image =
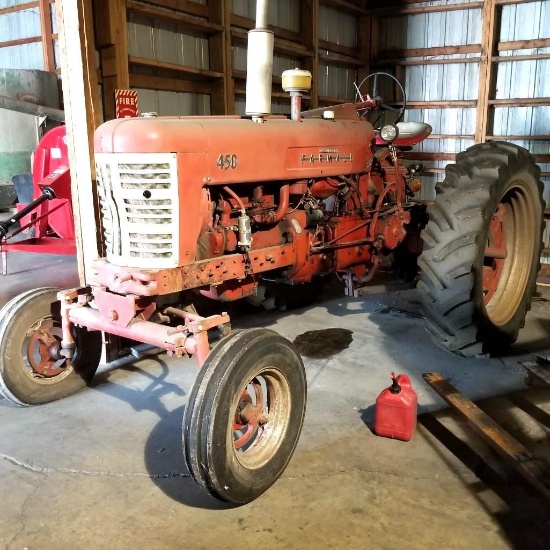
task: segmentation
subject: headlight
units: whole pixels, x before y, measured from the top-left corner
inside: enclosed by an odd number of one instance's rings
[[[399,132],[398,127],[393,124],[389,124],[382,127],[380,131],[380,135],[383,140],[389,143],[393,142],[398,136]]]

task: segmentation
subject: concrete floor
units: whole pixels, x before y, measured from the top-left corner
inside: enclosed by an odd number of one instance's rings
[[[0,547],[12,549],[149,548],[234,549],[252,545],[263,548],[406,549],[548,548],[549,524],[548,504],[452,416],[420,376],[425,371],[439,371],[469,397],[480,400],[537,452],[545,454],[549,444],[550,410],[547,390],[527,389],[518,362],[528,351],[546,353],[550,312],[550,293],[542,288],[516,350],[519,355],[487,360],[456,358],[431,344],[418,315],[418,298],[414,290],[369,295],[363,298],[346,298],[333,293],[309,308],[285,312],[260,312],[233,317],[235,326],[265,325],[292,340],[310,330],[345,328],[353,333],[347,349],[314,347],[304,359],[309,381],[308,406],[305,424],[296,453],[282,478],[258,500],[241,508],[224,505],[203,494],[186,472],[181,450],[181,418],[196,371],[194,360],[157,356],[124,366],[102,366],[90,388],[59,402],[32,408],[18,408],[0,398]],[[370,429],[375,398],[389,383],[390,371],[409,374],[419,399],[419,412],[439,411],[423,415],[413,440],[407,443],[376,437]],[[23,290],[37,286],[72,286],[77,283],[75,260],[67,257],[10,254],[8,276],[0,278],[0,306]],[[544,427],[522,412],[535,406]]]

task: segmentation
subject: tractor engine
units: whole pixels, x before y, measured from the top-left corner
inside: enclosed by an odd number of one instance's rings
[[[228,301],[253,294],[261,276],[293,284],[309,281],[314,275],[352,270],[359,280],[365,275],[365,266],[375,264],[379,252],[395,248],[404,238],[411,214],[402,206],[406,195],[405,174],[387,148],[374,149],[375,133],[372,125],[358,117],[353,103],[324,110],[301,113],[296,121],[283,116],[268,116],[259,123],[248,117],[170,117],[111,121],[101,126],[95,136],[96,160],[106,255],[98,282],[116,292],[130,290],[124,282],[136,283],[140,278],[124,276],[112,279],[112,270],[118,267],[142,270],[154,275],[156,295],[174,292],[179,281],[183,289],[203,288],[210,297]],[[138,295],[149,294],[151,279],[147,278]]]

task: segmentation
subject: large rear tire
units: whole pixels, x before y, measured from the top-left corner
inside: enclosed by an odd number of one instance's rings
[[[457,156],[456,164],[447,166],[445,180],[436,186],[436,200],[428,209],[429,221],[422,233],[424,249],[419,261],[421,277],[417,287],[420,292],[422,309],[427,321],[427,328],[434,341],[446,350],[465,357],[488,353],[501,353],[515,341],[524,323],[536,285],[536,278],[540,265],[543,214],[542,185],[539,180],[540,170],[526,149],[504,142],[476,144]]]
[[[70,395],[87,386],[96,372],[101,357],[102,339],[100,331],[90,332],[83,328],[74,328],[76,346],[72,359],[62,358],[59,353],[61,337],[60,304],[57,298],[57,289],[43,288],[29,291],[14,298],[0,311],[0,393],[7,399],[19,405],[35,405],[47,403]]]
[[[183,449],[188,468],[195,480],[217,499],[238,504],[248,503],[262,494],[280,477],[291,458],[299,438],[304,418],[306,401],[306,379],[302,360],[292,343],[271,330],[263,329],[250,329],[231,333],[214,348],[201,369],[190,394],[183,422]]]

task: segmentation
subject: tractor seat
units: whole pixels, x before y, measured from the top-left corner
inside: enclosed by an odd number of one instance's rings
[[[398,122],[397,126],[399,130],[398,138],[392,143],[398,147],[411,146],[422,141],[429,136],[432,131],[432,127],[428,124],[420,122]],[[384,145],[387,143],[378,136],[376,138],[376,145]]]

